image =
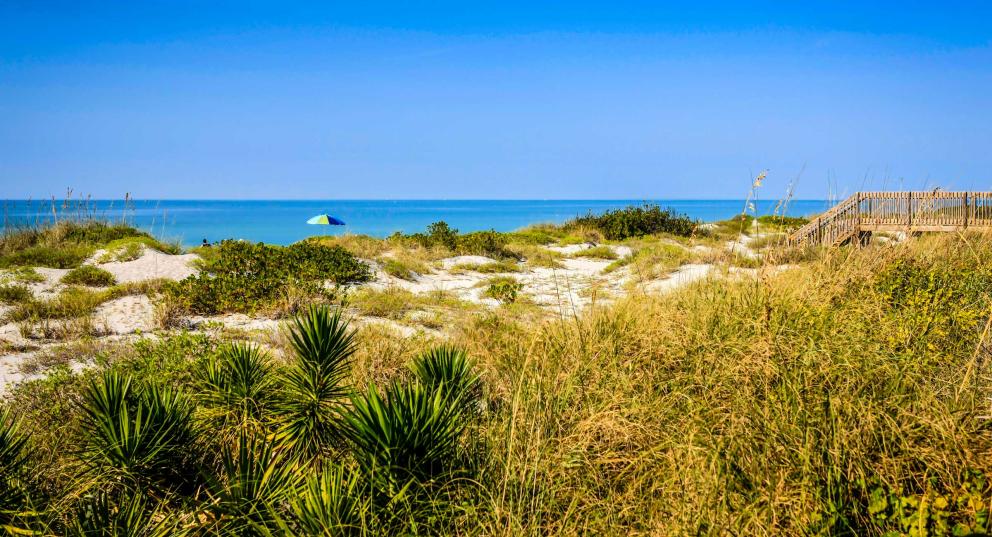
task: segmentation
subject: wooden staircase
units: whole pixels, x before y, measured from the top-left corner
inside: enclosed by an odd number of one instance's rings
[[[794,246],[839,245],[875,231],[902,231],[906,232],[929,231],[947,232],[968,229],[992,230],[992,192],[947,192],[938,190],[923,192],[859,192],[842,201],[826,212],[816,217],[788,237],[788,243]]]

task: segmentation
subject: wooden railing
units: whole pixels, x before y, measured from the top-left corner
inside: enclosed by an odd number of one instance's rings
[[[992,229],[992,192],[947,192],[938,190],[925,192],[858,192],[817,217],[791,235],[787,241],[792,245],[837,245],[869,232],[880,231],[956,231],[968,228]]]

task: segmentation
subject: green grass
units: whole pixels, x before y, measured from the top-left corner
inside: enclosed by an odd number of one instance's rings
[[[604,245],[599,245],[575,252],[572,256],[577,257],[584,257],[609,260],[615,260],[619,257],[611,247]]]
[[[561,260],[564,256],[560,253],[537,245],[522,243],[515,243],[507,245],[507,250],[511,251],[516,256],[524,260],[525,264],[532,267],[553,268],[562,268]]]
[[[109,272],[103,269],[90,265],[85,265],[71,270],[62,277],[61,282],[68,285],[81,285],[99,287],[113,286],[116,282],[115,277]]]
[[[78,267],[95,252],[97,248],[120,241],[139,240],[160,244],[152,239],[150,235],[125,224],[108,222],[99,220],[68,220],[52,225],[17,227],[6,228],[0,238],[0,268],[27,266],[38,266],[65,269]]]
[[[467,271],[488,274],[494,274],[520,272],[520,268],[515,262],[503,260],[504,261],[498,261],[480,264],[476,263],[465,263],[454,265],[451,269],[451,273],[458,273]]]
[[[640,279],[653,279],[668,273],[690,260],[692,256],[688,250],[681,246],[664,242],[650,242],[635,246],[634,252],[630,255],[615,261],[604,269],[607,273],[623,267],[630,267],[631,272]]]
[[[0,303],[13,304],[21,303],[31,299],[33,295],[29,288],[23,285],[0,285]]]
[[[382,268],[384,272],[392,276],[405,280],[412,281],[416,281],[416,273],[412,267],[409,264],[397,259],[389,258],[383,259]]]
[[[36,283],[40,283],[46,281],[45,277],[40,274],[32,267],[17,267],[7,271],[4,280],[12,281],[23,284]]]
[[[103,246],[104,252],[100,257],[98,261],[101,263],[131,261],[139,258],[146,247],[161,252],[174,255],[182,253],[181,247],[176,243],[165,243],[148,236],[141,236],[139,237],[131,237],[114,240]]]

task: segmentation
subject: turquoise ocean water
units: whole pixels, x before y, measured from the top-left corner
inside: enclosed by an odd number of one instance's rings
[[[112,219],[126,218],[130,223],[167,239],[177,239],[187,246],[198,244],[204,239],[212,242],[224,239],[239,239],[285,245],[313,235],[356,233],[384,237],[396,231],[410,233],[424,230],[428,224],[442,219],[460,231],[486,230],[509,231],[537,223],[559,223],[578,215],[645,203],[655,203],[703,221],[722,220],[741,213],[744,200],[330,200],[296,201],[130,200],[126,209],[123,201],[98,200],[85,202],[85,209],[77,202],[67,209],[61,201],[56,203],[61,218],[70,218],[83,212]],[[4,225],[52,221],[52,202],[15,200],[4,202]],[[824,211],[830,205],[824,200],[792,200],[785,213],[792,216],[803,216]],[[314,226],[305,223],[307,219],[319,213],[327,213],[346,221],[346,226]],[[757,214],[772,214],[778,201],[757,201]]]

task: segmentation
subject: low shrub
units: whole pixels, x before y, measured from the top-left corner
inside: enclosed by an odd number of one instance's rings
[[[416,275],[410,267],[401,261],[394,259],[386,259],[382,264],[382,268],[385,273],[398,278],[409,281],[416,281]]]
[[[801,227],[811,221],[805,217],[793,217],[782,215],[764,215],[757,218],[758,224],[777,226],[784,229],[795,229]]]
[[[480,231],[459,235],[457,239],[457,253],[465,255],[477,255],[498,258],[512,257],[512,254],[505,249],[507,242],[507,238],[504,234],[491,230],[487,231]]]
[[[91,265],[83,265],[83,266],[73,269],[62,277],[61,282],[65,284],[74,285],[82,285],[98,287],[104,287],[113,285],[117,282],[115,278],[110,272]]]
[[[25,285],[0,285],[0,303],[14,304],[23,302],[31,299],[33,296],[32,292]]]
[[[613,249],[605,245],[601,245],[581,250],[575,253],[574,256],[579,257],[585,257],[610,260],[614,260],[619,257]]]
[[[298,294],[307,294],[314,298],[329,300],[334,297],[334,290],[327,287],[327,283],[342,285],[365,282],[371,279],[371,272],[368,266],[339,246],[326,246],[311,242],[303,242],[283,247],[237,241],[225,241],[213,248],[212,258],[204,262],[201,273],[163,287],[165,298],[187,311],[199,314],[214,314],[228,312],[256,312],[270,307],[291,288]]]
[[[662,209],[656,205],[642,205],[607,211],[599,215],[589,214],[585,216],[577,217],[565,224],[564,228],[585,227],[598,229],[609,240],[618,240],[658,233],[667,233],[679,236],[691,236],[698,225],[698,221],[672,211],[668,209]]]
[[[426,232],[407,235],[396,234],[389,240],[398,242],[410,241],[424,248],[442,248],[448,252],[466,255],[477,255],[500,258],[514,257],[513,253],[505,249],[509,239],[509,235],[492,230],[471,232],[463,234],[459,234],[458,230],[451,228],[445,221],[439,221],[429,225]]]
[[[511,277],[494,277],[485,282],[486,288],[483,295],[487,297],[492,298],[504,303],[512,303],[517,301],[520,292],[523,288],[523,284],[516,279]]]

